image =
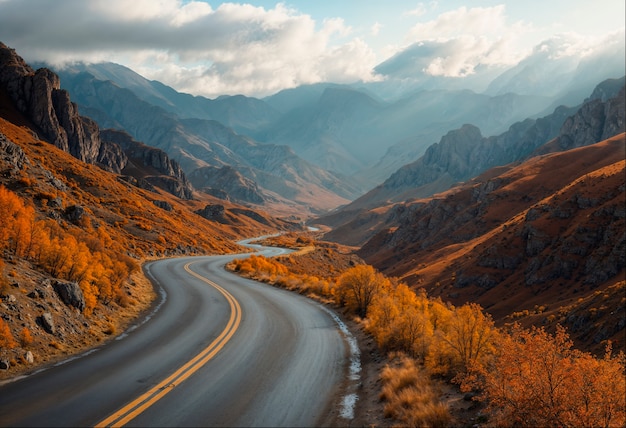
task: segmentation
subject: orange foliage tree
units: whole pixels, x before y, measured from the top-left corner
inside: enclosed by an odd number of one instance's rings
[[[490,316],[484,313],[480,305],[474,303],[470,303],[454,309],[447,326],[446,333],[441,336],[447,345],[452,349],[456,364],[459,370],[466,371],[470,369],[475,365],[484,362],[488,356],[493,351],[494,346],[496,331],[494,324]]]
[[[564,329],[559,327],[555,335],[551,336],[543,329],[533,328],[529,330],[515,326],[510,334],[503,335],[498,343],[497,354],[491,362],[481,367],[476,381],[466,385],[482,390],[496,423],[519,426],[581,426],[586,427],[605,426],[623,426],[626,422],[626,377],[623,352],[613,357],[609,347],[604,359],[598,359],[586,353],[572,349],[572,343]]]
[[[0,317],[0,349],[11,349],[18,345],[8,325],[4,320],[4,319]]]
[[[344,304],[358,315],[363,318],[367,316],[368,309],[376,297],[378,297],[383,291],[391,286],[390,281],[371,266],[367,265],[359,265],[349,269],[339,277],[337,285],[336,295],[339,303]]]

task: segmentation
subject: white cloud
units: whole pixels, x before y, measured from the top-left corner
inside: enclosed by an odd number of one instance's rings
[[[413,26],[410,31],[408,37],[414,40],[438,40],[451,38],[469,34],[479,35],[492,34],[498,34],[506,29],[506,19],[504,14],[505,8],[503,4],[498,6],[482,8],[471,8],[463,7],[440,14],[437,19],[423,23],[419,23]]]
[[[418,16],[418,17],[423,15],[426,14],[427,10],[426,6],[422,3],[419,3],[416,8],[409,10],[405,12],[404,13],[405,16]]]
[[[377,22],[376,22],[371,26],[370,31],[371,35],[375,36],[378,35],[383,26],[381,23]]]
[[[317,23],[310,17],[278,3],[272,10],[245,4],[225,3],[213,10],[207,3],[194,1],[183,4],[180,0],[99,0],[87,2],[80,0],[39,0],[35,9],[29,2],[12,0],[0,2],[0,39],[30,61],[47,61],[57,64],[70,61],[98,62],[103,60],[123,63],[152,79],[157,79],[180,90],[208,96],[239,93],[261,96],[288,87],[330,79],[337,81],[371,80],[375,57],[363,40],[349,38],[352,30],[342,19],[336,18]]]
[[[411,44],[428,42],[431,47],[429,62],[421,69],[425,73],[433,76],[464,77],[473,74],[477,65],[489,65],[494,66],[511,65],[516,63],[528,54],[528,51],[520,48],[521,37],[530,30],[530,26],[521,21],[513,23],[507,22],[504,4],[492,7],[483,7],[471,8],[463,7],[440,14],[436,19],[415,24],[410,30],[406,37],[406,42]]]

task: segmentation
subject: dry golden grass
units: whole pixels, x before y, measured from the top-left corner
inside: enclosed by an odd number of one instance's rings
[[[405,356],[397,356],[395,366],[386,366],[381,375],[383,383],[381,397],[386,403],[384,407],[385,417],[393,418],[408,426],[423,427],[447,427],[452,420],[446,405],[439,400],[439,393],[435,390],[429,377],[421,368],[417,366],[414,360]]]

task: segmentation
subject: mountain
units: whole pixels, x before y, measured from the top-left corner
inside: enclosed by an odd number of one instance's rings
[[[213,100],[180,93],[158,82],[148,80],[120,65],[108,63],[80,65],[55,70],[61,77],[61,83],[78,102],[83,112],[96,120],[101,126],[124,128],[139,140],[153,144],[149,138],[135,134],[113,117],[114,113],[102,114],[108,110],[93,95],[102,98],[103,87],[125,89],[146,103],[143,112],[150,107],[159,107],[175,118],[214,120],[234,130],[238,135],[247,136],[259,142],[289,146],[299,156],[311,163],[339,175],[359,194],[385,180],[401,160],[417,159],[429,145],[447,131],[466,123],[473,123],[490,134],[503,131],[512,123],[537,113],[553,103],[553,98],[537,95],[498,94],[494,96],[481,94],[462,89],[411,90],[391,102],[384,101],[370,90],[369,85],[316,84],[285,90],[262,100],[241,96],[223,97]],[[117,97],[128,103],[130,94],[118,93]],[[183,164],[183,160],[170,153]]]
[[[515,124],[505,133],[490,138],[483,137],[479,129],[472,125],[466,125],[443,136],[438,144],[430,146],[424,155],[415,162],[405,165],[392,175],[382,184],[346,206],[318,220],[322,224],[333,226],[335,230],[329,234],[329,238],[341,240],[352,245],[362,243],[376,230],[368,227],[367,232],[353,233],[354,225],[345,224],[349,220],[356,224],[360,222],[361,216],[372,219],[372,214],[367,211],[378,206],[429,196],[447,189],[456,183],[468,180],[493,167],[523,160],[531,155],[564,150],[594,143],[610,137],[624,130],[624,78],[616,80],[609,80],[601,83],[581,107],[577,108],[558,107],[552,114],[540,119],[529,119]]]
[[[555,101],[540,115],[545,115],[560,105],[578,105],[600,80],[622,76],[626,73],[624,59],[625,43],[624,30],[613,33],[602,41],[582,40],[571,34],[561,34],[542,41],[535,46],[530,54],[513,66],[472,65],[470,61],[460,70],[445,70],[431,67],[447,59],[454,59],[463,48],[461,39],[441,41],[423,41],[410,45],[375,67],[375,72],[384,79],[365,85],[370,92],[388,101],[393,101],[403,97],[407,93],[443,89],[459,90],[465,89],[491,96],[513,93],[520,95],[549,97]]]
[[[568,50],[580,41],[570,39],[569,35],[562,35],[543,42],[536,46],[531,54],[516,65],[504,72],[490,83],[484,93],[493,95],[511,92],[528,95],[535,94],[544,94],[555,98],[555,102],[550,108],[563,104],[568,105],[575,105],[579,103],[580,98],[591,92],[597,83],[608,78],[621,76],[626,73],[624,61],[625,42],[624,33],[617,34],[592,53],[580,56],[569,55]]]
[[[70,81],[79,73],[86,73],[101,81],[110,81],[121,88],[128,89],[140,99],[152,105],[157,106],[181,118],[196,118],[210,120],[215,120],[233,129],[239,133],[245,133],[249,129],[255,129],[274,120],[279,116],[279,112],[263,101],[255,98],[240,95],[230,96],[224,96],[214,99],[177,92],[172,88],[157,81],[146,79],[128,68],[118,64],[107,62],[94,64],[76,63],[63,68],[55,68],[55,72],[60,76],[61,82]]]
[[[0,82],[5,88],[6,94],[22,113],[27,115],[39,129],[43,137],[53,142],[58,147],[85,162],[97,165],[109,171],[126,174],[134,180],[144,180],[144,175],[137,175],[138,169],[145,165],[155,169],[150,176],[153,184],[179,197],[187,199],[192,198],[192,189],[178,165],[167,157],[164,152],[156,149],[149,149],[137,142],[133,142],[131,155],[129,144],[119,144],[121,141],[101,133],[95,122],[88,118],[79,115],[75,104],[70,101],[69,94],[60,88],[59,78],[48,69],[39,69],[35,71],[22,60],[14,51],[0,44]],[[142,158],[137,163],[138,156]],[[135,162],[128,158],[134,158]]]
[[[120,131],[102,130],[92,121],[79,115],[67,92],[59,88],[57,75],[46,69],[33,70],[12,50],[0,44],[0,206],[2,213],[0,224],[0,297],[2,333],[1,378],[6,379],[98,346],[133,324],[139,314],[150,309],[156,297],[154,288],[140,271],[140,264],[147,259],[169,256],[219,254],[242,251],[235,241],[252,236],[284,230],[300,230],[299,224],[276,219],[264,213],[198,192],[189,195],[190,188],[180,167],[161,150],[146,146]]]
[[[259,141],[288,145],[299,155],[311,162],[338,173],[354,177],[364,187],[372,188],[388,177],[397,161],[417,158],[435,140],[447,131],[466,123],[474,123],[492,133],[504,130],[512,123],[537,113],[552,102],[549,98],[538,96],[521,96],[514,94],[488,96],[465,90],[423,90],[406,94],[401,98],[392,102],[382,101],[365,90],[344,86],[317,85],[313,87],[282,92],[267,100],[275,106],[283,105],[291,107],[279,120],[267,127],[252,134]],[[306,102],[298,104],[294,101],[299,93]]]
[[[624,318],[623,302],[626,238],[624,187],[626,136],[622,133],[602,142],[562,152],[534,157],[520,164],[493,169],[463,185],[429,199],[414,201],[388,208],[389,218],[394,220],[365,244],[357,253],[389,276],[395,276],[415,287],[424,287],[430,295],[458,304],[470,301],[479,303],[501,323],[534,314],[536,322],[553,325],[558,321],[577,331],[578,340],[585,329],[587,344],[599,345],[607,339],[617,340],[620,348],[624,347],[624,322],[616,324],[614,320]],[[615,316],[598,324],[590,323],[581,326],[579,317],[570,317],[577,306],[605,293],[602,311],[606,317],[612,311],[618,311]]]
[[[212,187],[213,178],[207,174],[227,165],[236,169],[243,177],[256,183],[259,188],[258,195],[262,195],[262,206],[284,215],[308,215],[330,209],[347,202],[360,192],[347,180],[304,161],[286,146],[259,143],[248,137],[239,134],[218,121],[193,118],[183,119],[159,107],[143,101],[130,90],[119,86],[110,81],[103,81],[86,72],[75,74],[65,74],[64,86],[80,106],[81,111],[94,119],[101,127],[123,129],[135,139],[164,151],[181,166],[186,175],[194,176],[194,184],[200,188]],[[237,201],[244,203],[252,202],[245,198]],[[201,173],[193,173],[198,169],[202,169]],[[206,183],[200,180],[206,176]]]

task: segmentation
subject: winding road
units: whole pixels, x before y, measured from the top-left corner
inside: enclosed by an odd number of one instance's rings
[[[0,426],[315,426],[325,423],[347,373],[347,346],[332,317],[317,304],[297,294],[241,278],[224,270],[223,266],[237,255],[204,257],[186,257],[162,260],[147,264],[144,270],[160,292],[160,298],[151,314],[117,339],[94,351],[24,378],[0,386]],[[269,256],[285,250],[265,248],[261,253]]]

